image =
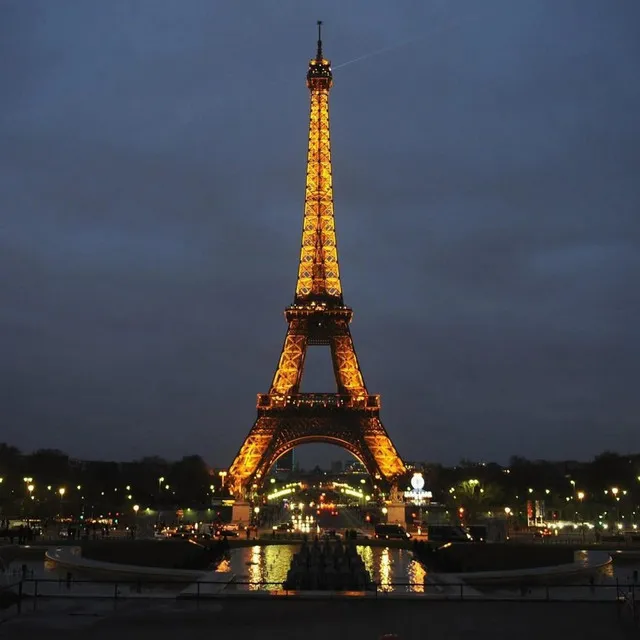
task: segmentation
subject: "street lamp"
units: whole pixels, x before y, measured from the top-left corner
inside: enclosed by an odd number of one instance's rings
[[[63,486],[58,489],[58,492],[60,496],[60,519],[62,519],[62,508],[63,498],[65,494],[66,490]]]
[[[618,487],[611,487],[611,492],[615,500],[618,502],[620,501],[620,498],[618,497],[619,489]],[[615,520],[618,520],[619,516],[619,509],[617,505],[614,505],[615,508],[614,515]]]
[[[26,487],[29,494],[30,501],[33,500],[33,492],[35,488],[34,484],[30,483]],[[31,525],[30,524],[30,519],[28,514],[27,519],[27,526]],[[29,513],[31,513],[31,508],[29,505],[28,512]]]
[[[221,489],[224,489],[225,483],[225,478],[228,473],[227,471],[222,470],[217,474],[220,476],[221,480]]]

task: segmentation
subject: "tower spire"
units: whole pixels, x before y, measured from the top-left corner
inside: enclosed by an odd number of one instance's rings
[[[330,61],[324,58],[322,50],[322,21],[318,21],[317,56],[310,60],[307,75],[307,85],[310,91],[309,137],[302,244],[295,298],[295,304],[318,302],[342,305],[342,298],[334,218],[329,119],[329,93],[333,83]]]
[[[317,51],[316,60],[320,61],[323,59],[322,46],[322,39],[321,34],[322,24],[323,24],[321,20],[318,20],[317,23],[318,28],[318,32]]]

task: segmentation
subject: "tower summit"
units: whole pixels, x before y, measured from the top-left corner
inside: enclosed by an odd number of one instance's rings
[[[288,326],[279,362],[268,394],[258,394],[256,420],[229,470],[229,485],[237,499],[245,498],[251,489],[259,487],[275,462],[296,446],[312,442],[322,442],[339,445],[354,455],[381,484],[393,484],[406,470],[379,417],[380,397],[368,393],[360,368],[349,327],[353,311],[344,304],[339,272],[334,214],[329,121],[329,93],[333,83],[330,61],[323,57],[321,25],[319,21],[316,57],[309,61],[307,83],[310,93],[310,113],[302,242],[294,302],[284,311]],[[337,390],[332,393],[303,393],[301,387],[307,348],[318,346],[330,347]]]
[[[334,305],[342,305],[342,293],[338,262],[334,215],[329,118],[329,93],[333,83],[330,61],[324,58],[322,53],[321,24],[319,20],[317,51],[316,57],[310,60],[307,75],[307,85],[310,91],[310,111],[306,181],[302,244],[294,304],[304,304],[313,301]]]

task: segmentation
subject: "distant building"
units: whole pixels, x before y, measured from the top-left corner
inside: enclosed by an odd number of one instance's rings
[[[353,473],[357,474],[366,473],[366,469],[363,464],[358,461],[350,461],[345,464],[344,469],[345,473]]]
[[[295,466],[294,449],[291,450],[279,458],[276,462],[275,466],[275,470],[276,474],[286,474],[290,473],[294,470]]]
[[[332,461],[331,464],[331,472],[334,474],[338,474],[342,473],[343,469],[343,465],[342,461],[338,460],[336,461]]]

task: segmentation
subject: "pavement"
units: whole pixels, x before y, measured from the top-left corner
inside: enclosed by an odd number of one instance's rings
[[[199,634],[220,638],[259,638],[263,640],[328,640],[376,640],[387,634],[394,634],[400,640],[429,639],[440,640],[498,640],[502,639],[539,640],[542,634],[557,638],[579,638],[583,640],[614,640],[638,637],[639,629],[633,624],[629,615],[619,614],[616,604],[551,603],[440,602],[380,600],[285,600],[262,599],[225,600],[203,603],[172,601],[125,602],[101,601],[50,601],[38,605],[39,611],[27,611],[0,624],[0,638],[27,638],[43,636],[50,640],[72,640],[89,637],[93,640],[138,640],[142,637],[167,640]]]

